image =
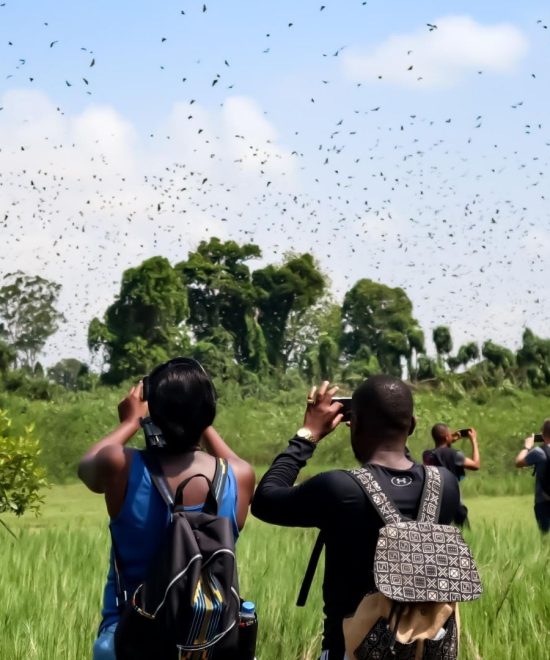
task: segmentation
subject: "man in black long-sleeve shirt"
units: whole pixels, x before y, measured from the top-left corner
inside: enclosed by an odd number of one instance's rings
[[[317,393],[314,387],[309,396],[303,426],[291,440],[286,451],[278,455],[257,488],[251,512],[264,521],[284,526],[317,527],[323,532],[326,554],[323,590],[325,616],[322,659],[343,660],[345,653],[342,624],[343,617],[353,613],[364,595],[375,588],[372,568],[378,532],[383,523],[354,478],[344,470],[334,470],[319,474],[294,488],[294,483],[301,469],[312,455],[318,442],[332,431],[342,421],[341,404],[331,400],[337,389],[324,382]],[[399,379],[387,376],[372,376],[356,389],[352,397],[351,442],[355,456],[361,465],[368,464],[374,472],[376,479],[404,516],[415,520],[424,482],[424,469],[405,456],[406,439],[415,429],[411,390]],[[444,491],[439,523],[451,523],[460,502],[457,480],[447,471],[442,469]]]

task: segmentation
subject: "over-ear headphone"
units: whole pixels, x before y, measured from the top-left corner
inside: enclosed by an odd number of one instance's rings
[[[176,357],[155,367],[148,376],[143,377],[142,382],[143,387],[142,394],[142,399],[148,402],[151,390],[150,379],[157,375],[161,372],[170,367],[180,365],[185,365],[197,367],[203,372],[207,379],[214,401],[216,400],[216,392],[213,384],[210,378],[204,368],[199,361],[193,358],[183,357]]]

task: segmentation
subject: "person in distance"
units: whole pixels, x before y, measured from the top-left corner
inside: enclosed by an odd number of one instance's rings
[[[309,394],[303,425],[290,441],[287,449],[276,457],[256,490],[251,509],[253,515],[269,523],[285,526],[316,527],[320,529],[326,550],[323,590],[325,619],[321,659],[326,660],[342,660],[346,654],[342,625],[343,619],[355,611],[364,595],[374,589],[373,564],[378,532],[383,523],[358,482],[350,473],[342,469],[334,469],[317,475],[294,487],[296,479],[320,442],[335,429],[342,420],[342,404],[331,400],[337,389],[324,381],[319,389],[313,388]],[[416,519],[425,478],[424,468],[405,456],[406,439],[414,432],[413,398],[410,388],[398,378],[378,374],[367,379],[353,392],[350,428],[351,447],[359,464],[370,468],[386,494],[390,495],[402,515]],[[457,480],[442,468],[443,496],[438,522],[447,523],[453,520],[460,501]]]
[[[550,419],[546,419],[543,424],[541,434],[537,435],[532,434],[524,440],[524,446],[518,454],[515,461],[517,468],[534,466],[535,481],[535,503],[534,507],[535,517],[540,530],[545,534],[550,531]],[[536,440],[540,442],[540,446],[534,446]]]
[[[445,423],[437,423],[432,428],[431,433],[435,445],[435,449],[428,449],[423,452],[423,464],[428,465],[441,466],[447,468],[460,481],[465,478],[465,470],[471,470],[476,471],[480,469],[480,457],[476,429],[470,428],[453,432]],[[462,438],[468,437],[472,447],[472,458],[466,457],[463,452],[452,447],[452,445]],[[460,526],[468,525],[468,510],[462,500],[454,522]]]
[[[95,493],[104,494],[113,540],[116,546],[117,560],[126,570],[124,577],[128,593],[133,594],[137,586],[143,582],[170,520],[170,513],[159,491],[155,487],[141,451],[125,446],[140,428],[140,421],[149,415],[162,434],[166,446],[155,449],[156,460],[172,494],[183,480],[199,473],[213,479],[218,459],[227,459],[228,468],[224,491],[220,496],[219,515],[230,519],[235,539],[244,525],[255,484],[255,476],[251,466],[234,453],[212,426],[216,412],[215,389],[201,364],[191,358],[177,358],[155,368],[147,378],[148,393],[144,402],[143,381],[131,389],[128,395],[118,406],[120,424],[102,439],[92,445],[80,461],[77,474],[87,487]],[[101,622],[93,653],[94,660],[115,660],[115,631],[121,614],[117,604],[116,576],[112,550],[105,589]],[[201,509],[208,493],[207,481],[203,479],[193,479],[185,489],[183,502],[186,507]]]

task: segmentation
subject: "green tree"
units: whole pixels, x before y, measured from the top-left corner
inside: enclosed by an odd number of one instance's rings
[[[537,336],[527,327],[523,334],[521,347],[517,353],[517,364],[526,374],[531,385],[535,387],[540,387],[546,384],[550,383],[550,340],[541,338]]]
[[[478,359],[480,355],[477,343],[473,342],[469,342],[469,343],[462,345],[459,349],[456,356],[449,357],[447,361],[450,368],[454,371],[461,366],[466,368],[470,362]]]
[[[0,339],[0,373],[6,372],[16,361],[16,353],[15,349]]]
[[[375,375],[384,371],[381,367],[377,358],[369,348],[368,346],[362,346],[353,357],[345,366],[342,373],[342,378],[350,387],[354,388],[371,375]]]
[[[0,514],[8,512],[20,516],[29,511],[38,512],[43,500],[39,491],[47,485],[44,469],[39,466],[38,459],[40,452],[39,441],[33,437],[33,425],[26,427],[23,435],[16,436],[11,433],[11,421],[5,411],[0,410]],[[0,519],[0,523],[9,530],[5,522]]]
[[[446,326],[437,326],[433,331],[432,337],[435,345],[439,364],[443,365],[445,361],[445,357],[449,355],[453,347],[452,339],[450,329]]]
[[[259,314],[258,321],[266,339],[267,354],[270,364],[277,368],[285,369],[291,351],[285,345],[288,335],[288,325],[290,314],[295,313],[298,318],[320,299],[326,288],[325,279],[310,253],[297,256],[291,254],[281,266],[270,265],[253,273],[253,282],[257,289]]]
[[[416,375],[417,379],[421,381],[426,380],[437,378],[438,366],[435,361],[429,357],[425,355],[418,356],[418,363]]]
[[[294,310],[289,314],[283,347],[284,363],[288,366],[296,366],[307,378],[311,382],[321,380],[334,380],[340,353],[339,344],[341,329],[341,307],[333,301],[330,296],[325,296],[316,303],[310,307],[303,310]]]
[[[508,376],[516,363],[514,353],[505,347],[495,343],[491,340],[486,340],[482,346],[482,355],[488,362],[504,376]]]
[[[410,380],[417,380],[418,364],[419,356],[425,352],[425,340],[424,333],[419,326],[412,326],[407,332],[410,350],[409,354],[407,357],[407,367]]]
[[[187,289],[190,309],[189,322],[197,341],[209,341],[217,329],[221,327],[232,335],[232,351],[237,361],[259,372],[264,371],[267,365],[264,340],[255,317],[256,290],[252,282],[250,270],[246,262],[261,257],[260,247],[253,244],[240,245],[234,241],[222,241],[214,236],[208,242],[202,241],[196,251],[189,254],[187,260],[176,265],[176,269],[180,274]]]
[[[90,374],[88,365],[74,358],[66,358],[57,362],[54,366],[49,368],[47,373],[50,380],[70,390],[88,389],[89,379]]]
[[[147,373],[155,365],[177,354],[187,351],[189,343],[184,322],[188,314],[188,307],[186,291],[178,274],[164,257],[153,257],[143,262],[140,266],[126,270],[123,274],[120,292],[116,300],[107,310],[103,321],[93,318],[88,331],[88,344],[93,353],[104,353],[109,369],[105,376],[106,382],[117,383],[127,378]]]
[[[343,326],[342,345],[347,356],[352,360],[362,351],[366,349],[374,356],[383,372],[401,377],[402,369],[401,359],[410,361],[413,351],[417,351],[423,347],[423,334],[417,321],[412,314],[412,303],[402,288],[392,288],[368,279],[361,279],[345,295],[342,310],[342,320]]]
[[[0,289],[0,335],[16,352],[19,365],[33,368],[38,354],[42,349],[48,338],[56,332],[60,321],[64,320],[63,316],[56,308],[61,285],[38,276],[30,276],[20,271],[7,274],[3,278],[4,285]]]

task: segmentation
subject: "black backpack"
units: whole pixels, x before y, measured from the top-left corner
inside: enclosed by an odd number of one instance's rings
[[[546,463],[541,479],[540,483],[543,493],[548,500],[550,500],[550,446],[543,444],[541,447],[546,456]]]
[[[115,633],[116,660],[202,660],[234,658],[238,641],[238,621],[240,605],[233,532],[229,519],[216,515],[223,494],[228,472],[227,460],[218,458],[213,482],[200,473],[180,482],[173,499],[159,463],[151,452],[145,451],[142,455],[155,486],[172,512],[171,520],[160,548],[149,569],[147,578],[133,593],[127,595],[124,586],[124,569],[113,539],[114,562],[117,588],[117,600],[121,609],[121,617]],[[202,511],[185,511],[183,505],[183,490],[194,477],[202,477],[208,482],[209,492]]]

